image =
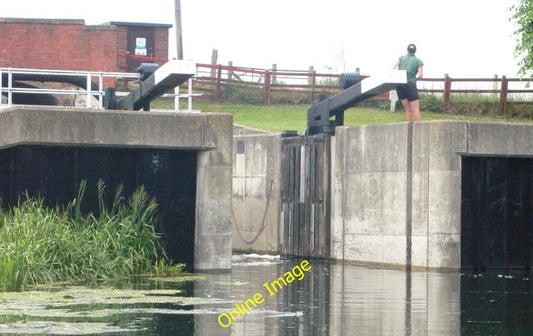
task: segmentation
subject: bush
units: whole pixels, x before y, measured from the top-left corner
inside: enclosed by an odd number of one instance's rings
[[[240,103],[254,105],[262,104],[264,99],[263,95],[263,91],[262,87],[256,87],[241,85],[232,85],[226,84],[221,87],[221,101],[227,103]]]
[[[155,232],[157,204],[154,200],[150,200],[143,187],[137,189],[126,204],[123,200],[120,187],[117,191],[111,209],[105,205],[105,187],[101,181],[98,185],[98,197],[101,210],[97,218],[94,214],[82,215],[81,208],[86,182],[81,182],[78,196],[64,209],[56,208],[52,209],[45,206],[42,199],[33,199],[28,197],[16,207],[0,215],[0,291],[20,291],[27,285],[67,280],[127,277],[152,271],[157,259],[166,258],[159,242],[159,235]]]

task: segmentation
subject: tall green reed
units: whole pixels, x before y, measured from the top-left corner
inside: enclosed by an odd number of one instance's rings
[[[97,184],[98,194],[99,213],[82,214],[82,205],[86,187],[86,181],[81,181],[77,197],[64,208],[52,208],[45,206],[43,199],[27,197],[11,210],[0,214],[0,291],[20,291],[27,285],[67,280],[126,277],[153,271],[157,260],[167,260],[159,241],[160,235],[155,231],[157,204],[148,195],[143,187],[138,188],[127,201],[122,195],[122,187],[117,188],[112,204],[109,208],[105,202],[106,188],[102,180]]]

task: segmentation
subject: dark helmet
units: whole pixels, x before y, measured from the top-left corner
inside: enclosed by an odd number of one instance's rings
[[[416,45],[414,44],[409,44],[407,48],[408,53],[413,54],[417,53],[416,52]]]

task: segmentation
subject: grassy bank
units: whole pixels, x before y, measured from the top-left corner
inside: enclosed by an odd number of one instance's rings
[[[158,242],[159,236],[155,231],[157,203],[149,199],[143,188],[139,188],[126,203],[118,189],[112,206],[108,208],[104,203],[105,186],[100,182],[98,186],[100,211],[98,215],[80,213],[86,184],[82,182],[78,196],[65,208],[50,208],[45,206],[42,199],[28,198],[9,211],[0,212],[0,291],[20,291],[28,285],[70,280],[127,277],[155,271],[157,259],[164,258],[164,253]]]
[[[307,119],[307,109],[311,106],[307,105],[258,105],[236,104],[219,104],[200,101],[194,101],[192,108],[204,112],[228,112],[233,114],[234,118],[234,123],[243,125],[272,132],[281,132],[285,130],[296,130],[301,133],[305,131]],[[354,108],[348,109],[345,113],[345,125],[350,126],[385,123],[400,122],[405,120],[403,111],[398,105],[397,112],[374,108]],[[533,119],[506,118],[483,115],[482,113],[463,114],[457,113],[438,113],[422,111],[423,120],[459,120],[482,121],[502,121],[525,122],[533,122]],[[169,100],[160,100],[152,106],[156,108],[173,109],[173,101]],[[185,105],[181,108],[186,109]]]

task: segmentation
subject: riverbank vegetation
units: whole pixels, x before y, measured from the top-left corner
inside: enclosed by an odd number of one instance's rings
[[[45,205],[43,199],[27,197],[16,206],[7,211],[0,211],[0,291],[20,291],[30,285],[63,281],[128,277],[150,273],[166,273],[170,270],[177,270],[166,259],[164,252],[159,243],[159,234],[155,231],[157,203],[149,197],[142,186],[135,191],[126,203],[119,187],[117,190],[112,204],[109,208],[104,202],[106,189],[102,182],[98,183],[99,214],[83,214],[81,208],[86,186],[86,182],[82,181],[77,197],[65,207],[50,208]]]

